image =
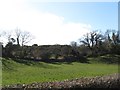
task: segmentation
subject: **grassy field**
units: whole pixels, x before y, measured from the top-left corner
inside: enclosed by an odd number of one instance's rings
[[[57,63],[51,64],[53,63],[38,62],[34,62],[32,61],[26,62],[26,59],[24,62],[20,62],[20,60],[16,62],[16,61],[9,59],[3,59],[2,62],[2,84],[5,85],[15,84],[20,83],[24,83],[26,84],[36,82],[57,81],[55,80],[59,81],[67,79],[70,79],[84,77],[90,77],[106,75],[119,72],[118,71],[118,65],[116,64],[112,64],[98,63],[94,63],[91,59],[90,63],[82,63],[78,62],[66,63]]]

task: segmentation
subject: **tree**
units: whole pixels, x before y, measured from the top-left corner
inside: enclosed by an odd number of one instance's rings
[[[77,42],[73,41],[69,44],[73,47],[76,47],[77,46]]]
[[[113,31],[112,36],[113,43],[115,44],[115,45],[119,43],[120,41],[118,32],[116,35]]]
[[[31,41],[33,38],[33,36],[29,33],[31,32],[23,31],[25,32],[21,32],[21,44],[22,46],[27,43]]]
[[[32,55],[34,59],[39,59],[40,58],[39,54],[40,54],[39,46],[37,44],[33,44],[31,47],[32,51],[31,49],[31,55]]]
[[[62,55],[65,59],[66,58],[71,55],[72,55],[73,50],[71,46],[69,45],[63,45],[61,48],[61,57]]]
[[[24,31],[19,30],[21,29],[16,29],[15,31],[17,43],[17,45],[20,45],[21,43],[21,46],[25,46],[23,45],[29,42],[33,39],[33,37],[30,32]]]
[[[106,39],[111,43],[116,44],[120,43],[120,31],[112,30],[108,30],[105,32],[105,36],[107,36]]]
[[[16,37],[17,45],[20,45],[20,42],[21,30],[17,28],[15,31]]]
[[[5,32],[4,30],[3,34],[6,39],[7,37],[8,42],[11,42],[12,35],[12,31],[9,31]]]
[[[90,33],[86,33],[88,34],[84,35],[83,39],[80,39],[80,43],[82,43],[86,46],[91,49],[90,42],[91,44],[90,39],[91,41],[90,37]]]
[[[0,45],[4,45],[3,44],[1,37],[3,36],[3,32],[0,32]]]
[[[93,31],[89,33],[88,33],[85,35],[84,35],[83,39],[80,39],[80,43],[81,43],[88,47],[92,52],[92,54],[94,54],[98,53],[98,49],[101,45],[103,40],[104,40],[104,36],[99,32],[97,31]]]
[[[12,42],[8,42],[6,46],[5,47],[5,57],[13,57],[12,53],[13,49],[14,49],[13,44]]]
[[[75,56],[79,57],[80,56],[79,49],[78,50],[79,46],[78,48],[77,42],[73,41],[71,42],[72,52],[73,56]]]

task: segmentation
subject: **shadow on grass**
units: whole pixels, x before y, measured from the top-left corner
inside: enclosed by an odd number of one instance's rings
[[[16,71],[15,67],[14,66],[13,64],[12,66],[12,61],[11,63],[10,58],[5,58],[3,59],[2,60],[2,70],[3,70]]]
[[[47,64],[43,62],[41,62],[30,60],[18,59],[4,58],[2,60],[2,70],[9,71],[17,71],[17,68],[20,67],[25,67],[22,65],[25,65],[33,67],[44,68],[49,69],[60,68],[53,65]]]
[[[69,56],[67,57],[66,57],[62,59],[33,59],[29,58],[19,59],[15,58],[17,59],[13,58],[12,59],[12,60],[18,63],[24,64],[29,66],[33,65],[37,65],[45,67],[47,67],[43,65],[49,65],[44,63],[55,64],[59,65],[62,64],[70,64],[70,65],[74,62],[85,63],[89,63],[87,58],[83,57],[75,57]],[[9,58],[4,58],[7,60],[9,60]],[[43,63],[40,62],[45,62]],[[4,64],[6,63],[2,63]],[[5,66],[6,66],[7,65],[5,65]]]
[[[29,66],[32,66],[40,68],[47,68],[49,69],[60,68],[49,64],[47,64],[39,60],[40,61],[33,59],[13,59],[15,62]]]
[[[120,55],[108,55],[110,54],[107,55],[98,57],[97,60],[97,61],[108,64],[120,64]]]
[[[68,56],[70,57],[66,57],[62,59],[39,59],[34,61],[39,61],[52,64],[57,64],[58,65],[65,64],[72,65],[73,62],[84,63],[89,63],[89,60],[87,58],[83,57],[76,57]]]

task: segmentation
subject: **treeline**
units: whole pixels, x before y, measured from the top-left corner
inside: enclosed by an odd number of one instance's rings
[[[119,31],[111,30],[107,30],[106,33],[103,34],[97,31],[94,31],[90,32],[83,36],[83,38],[79,39],[79,42],[72,41],[70,45],[42,45],[40,46],[36,44],[34,44],[31,46],[24,45],[25,42],[29,40],[28,36],[29,37],[30,37],[29,33],[22,33],[17,31],[16,34],[17,36],[15,40],[11,35],[8,34],[8,42],[4,47],[2,44],[2,56],[4,57],[17,58],[28,59],[43,60],[54,59],[61,60],[59,59],[69,60],[73,58],[75,59],[79,59],[83,57],[93,56],[97,56],[109,54],[119,54],[120,56],[120,33]],[[22,40],[21,43],[20,45],[20,40]],[[16,44],[14,43],[17,42]],[[77,44],[80,43],[79,45]]]
[[[98,31],[93,31],[89,33],[88,33],[81,39],[80,40],[81,44],[82,43],[79,48],[81,49],[81,53],[85,52],[83,53],[88,56],[89,56],[93,55],[91,56],[95,56],[109,54],[120,54],[120,31],[110,30],[108,30],[103,34]]]
[[[79,57],[79,52],[78,52],[69,45],[45,45],[39,46],[36,44],[35,44],[31,46],[21,46],[15,45],[11,43],[8,43],[5,47],[4,46],[2,51],[3,57],[19,58],[30,59],[45,59],[43,60],[48,59],[64,59],[66,58],[67,60],[67,57]]]

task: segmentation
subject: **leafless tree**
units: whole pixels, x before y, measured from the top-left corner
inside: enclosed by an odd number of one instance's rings
[[[20,42],[22,46],[27,43],[31,41],[33,38],[32,34],[29,32],[25,31],[21,31],[21,30],[17,28],[15,31],[16,36],[17,44],[20,45]]]
[[[92,51],[94,52],[95,50],[95,53],[100,46],[102,42],[103,39],[104,41],[104,37],[100,32],[96,31],[91,31],[93,32],[88,33],[85,35],[84,35],[83,39],[80,39],[80,42],[86,46]]]
[[[94,32],[87,33],[86,36],[85,34],[82,40],[79,41],[82,42],[82,43],[90,48],[94,48],[92,47],[99,45],[99,42],[103,40],[104,38],[102,34],[96,31],[92,31]]]
[[[24,31],[21,30],[17,28],[17,29],[14,30],[14,32],[10,31],[5,31],[1,33],[0,32],[0,37],[3,36],[9,41],[7,42],[15,43],[16,41],[17,45],[21,46],[20,45],[22,46],[27,43],[31,41],[33,38],[32,34],[30,32]]]
[[[6,31],[8,32],[5,31],[3,32],[2,32],[1,36],[5,37],[8,41],[8,42],[12,42],[14,38],[11,36],[13,35],[12,31]]]
[[[17,45],[20,45],[20,38],[22,31],[21,30],[17,28],[15,31],[16,38],[17,42]]]
[[[114,30],[110,29],[106,31],[105,34],[106,36],[107,34],[106,41],[110,42],[109,43],[109,44],[113,43],[113,44],[117,45],[116,44],[120,43],[120,37],[119,39],[120,36],[119,31]]]
[[[33,38],[33,37],[30,32],[25,31],[21,33],[21,44],[22,46],[27,43],[31,41]]]

